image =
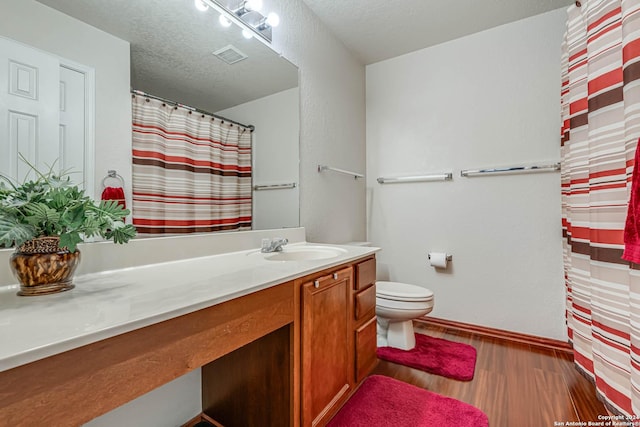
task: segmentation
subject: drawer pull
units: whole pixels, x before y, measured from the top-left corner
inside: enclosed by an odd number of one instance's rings
[[[320,285],[319,280],[315,280],[314,282],[314,286],[315,288],[319,288]]]
[[[333,273],[333,279],[336,280],[338,279],[338,275],[337,273]]]

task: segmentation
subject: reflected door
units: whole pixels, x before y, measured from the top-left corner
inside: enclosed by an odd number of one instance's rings
[[[40,170],[48,170],[52,165],[57,173],[64,170],[74,172],[70,177],[75,182],[81,184],[86,182],[85,172],[87,148],[86,139],[87,132],[86,113],[86,77],[84,73],[63,65],[58,57],[8,39],[0,38],[0,145],[2,153],[0,157],[0,173],[20,182],[29,177],[30,167],[20,159],[20,155]]]

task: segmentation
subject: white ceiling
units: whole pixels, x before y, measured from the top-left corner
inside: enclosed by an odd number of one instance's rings
[[[370,64],[504,24],[570,5],[574,0],[345,0],[303,0],[310,8],[363,64]]]

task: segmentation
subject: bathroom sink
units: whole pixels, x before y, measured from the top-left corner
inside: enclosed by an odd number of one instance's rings
[[[333,258],[348,252],[342,248],[327,246],[285,246],[281,252],[263,253],[264,259],[272,261],[307,261]]]

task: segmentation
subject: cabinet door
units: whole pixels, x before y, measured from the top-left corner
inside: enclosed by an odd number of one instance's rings
[[[376,351],[377,349],[377,328],[376,317],[374,316],[355,330],[355,379],[356,383],[360,383],[374,369],[378,362]]]
[[[302,284],[302,426],[324,425],[346,398],[351,386],[350,378],[352,374],[351,341],[349,329],[350,321],[349,315],[350,307],[351,268]]]

